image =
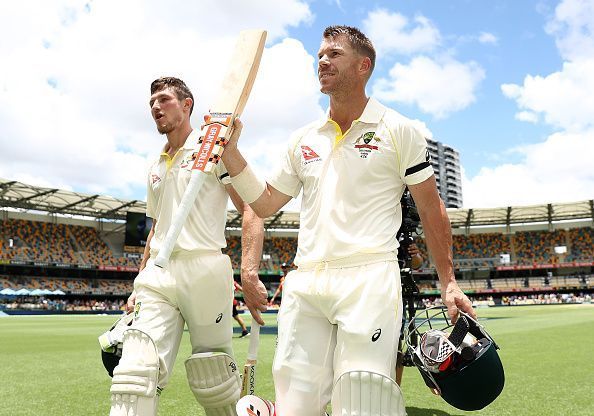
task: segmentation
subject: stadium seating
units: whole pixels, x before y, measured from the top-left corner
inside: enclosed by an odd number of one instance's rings
[[[568,230],[569,237],[568,239],[570,243],[569,252],[567,259],[569,261],[590,261],[594,256],[594,228],[582,227],[584,228],[576,228]]]
[[[98,266],[120,266],[137,267],[141,259],[117,255],[102,238],[98,230],[92,227],[10,219],[4,221],[0,233],[0,260],[9,260],[74,264]],[[583,227],[566,230],[544,231],[519,231],[513,234],[489,233],[462,235],[453,235],[453,250],[455,265],[460,268],[492,267],[499,265],[499,255],[503,253],[510,254],[512,264],[522,265],[579,261],[592,261],[594,257],[594,228]],[[289,237],[271,237],[265,239],[263,253],[268,255],[262,267],[270,272],[279,273],[281,263],[293,264],[297,246],[297,239]],[[230,256],[235,269],[240,268],[241,254],[241,237],[229,235],[224,252]],[[423,267],[430,267],[430,261],[424,239],[416,237],[415,241],[425,261]],[[557,246],[567,246],[566,255],[558,255],[553,248]],[[9,240],[13,241],[10,247]]]

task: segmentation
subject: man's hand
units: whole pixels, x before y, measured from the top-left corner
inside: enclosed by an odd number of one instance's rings
[[[129,297],[127,301],[126,308],[126,312],[129,313],[133,312],[134,310],[136,299],[136,293],[134,290],[131,295]]]
[[[264,285],[260,280],[257,272],[250,272],[242,270],[241,277],[244,299],[245,303],[251,314],[253,319],[261,325],[265,324],[259,312],[265,312],[267,308],[268,293]]]
[[[415,243],[411,243],[408,247],[408,252],[411,257],[413,256],[420,255],[420,251]]]
[[[235,118],[233,124],[233,130],[228,142],[225,146],[225,150],[237,150],[237,145],[242,131],[243,125],[240,119],[239,118]]]
[[[225,150],[230,150],[232,149],[237,150],[237,144],[242,131],[243,125],[240,119],[237,116],[234,120],[232,127],[232,133],[226,145],[224,146]],[[206,124],[209,116],[206,114],[204,117],[204,124],[201,125],[200,129],[202,130]]]
[[[409,245],[408,250],[408,254],[410,255],[411,259],[411,268],[415,270],[420,268],[423,262],[423,259],[420,253],[420,251],[415,243],[413,243]]]
[[[476,314],[469,299],[463,292],[455,281],[451,281],[446,287],[442,287],[442,292],[441,294],[444,305],[448,308],[448,314],[452,323],[455,323],[457,319],[459,310],[463,311],[470,315],[473,319],[477,319]]]

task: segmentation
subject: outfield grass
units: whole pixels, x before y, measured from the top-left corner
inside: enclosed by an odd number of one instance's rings
[[[502,348],[500,353],[506,372],[506,386],[501,396],[489,408],[471,414],[497,416],[513,415],[531,416],[594,415],[594,366],[592,357],[594,352],[594,305],[555,305],[506,308],[479,309],[483,323]],[[107,415],[109,411],[109,392],[110,380],[101,363],[97,338],[114,320],[114,316],[0,316],[0,416],[36,416],[41,415],[78,416]],[[186,332],[170,384],[163,393],[160,405],[160,415],[205,415],[196,403],[187,385],[183,361],[190,353],[188,334]],[[416,369],[406,369],[403,380],[403,389],[409,416],[438,416],[470,414],[453,408],[428,391]],[[261,335],[258,374],[258,393],[268,398],[274,397],[270,372],[275,343],[275,335]],[[234,346],[239,365],[244,363],[248,340],[235,338]],[[268,324],[274,325],[276,315],[264,314]]]

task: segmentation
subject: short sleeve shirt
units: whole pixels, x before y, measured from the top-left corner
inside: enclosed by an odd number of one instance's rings
[[[151,256],[157,255],[190,179],[193,162],[196,157],[200,132],[194,129],[188,137],[185,143],[171,159],[165,152],[154,162],[149,170],[147,192],[147,216],[157,220],[155,231],[150,243]],[[226,246],[225,232],[228,196],[225,185],[230,183],[230,179],[222,162],[220,160],[213,173],[208,176],[199,192],[195,202],[181,231],[172,253],[187,251],[219,250]]]
[[[342,134],[337,123],[327,118],[307,125],[293,134],[281,165],[268,179],[269,184],[284,194],[296,197],[303,190],[296,264],[336,260],[358,254],[395,252],[398,247],[396,236],[402,220],[400,199],[406,186],[421,183],[433,175],[425,138],[412,124],[410,120],[370,98],[361,117],[355,121],[346,133]]]

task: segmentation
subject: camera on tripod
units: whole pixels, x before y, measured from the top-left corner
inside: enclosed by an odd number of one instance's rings
[[[398,254],[398,260],[400,268],[404,312],[403,317],[403,323],[400,337],[397,370],[397,379],[401,379],[403,366],[414,366],[411,351],[403,352],[403,339],[405,325],[412,319],[414,319],[419,291],[418,287],[413,276],[413,261],[410,251],[410,247],[415,244],[413,234],[418,234],[417,230],[420,224],[420,218],[417,208],[408,188],[406,188],[400,200],[402,212],[402,223],[400,228],[397,233],[397,238],[399,243]],[[420,259],[416,267],[420,266]]]
[[[413,233],[417,234],[417,230],[420,223],[420,217],[416,206],[408,188],[406,188],[400,200],[402,211],[402,223],[400,228],[397,233],[397,238],[399,242],[398,257],[401,270],[411,268],[411,256],[409,252],[409,248],[414,242]]]

